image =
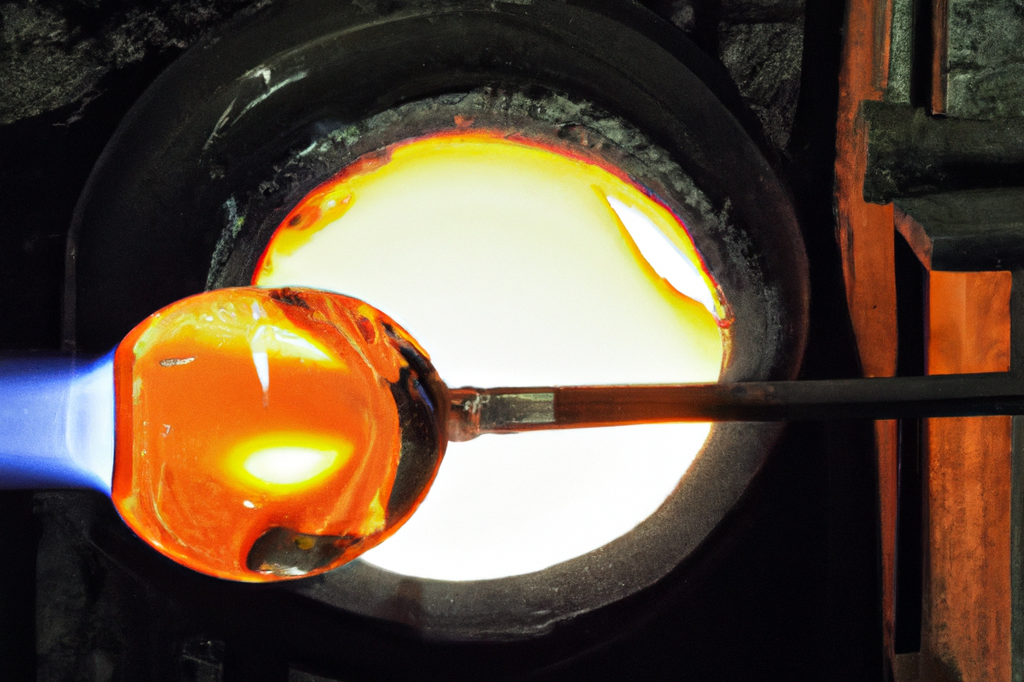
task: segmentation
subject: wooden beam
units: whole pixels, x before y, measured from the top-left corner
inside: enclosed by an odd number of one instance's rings
[[[924,434],[925,470],[924,556],[921,679],[966,682],[1011,682],[1010,632],[1011,620],[1010,550],[1012,419],[1008,417],[973,417],[927,421]],[[1010,272],[931,272],[927,284],[927,373],[932,374],[1008,371],[1010,363]]]

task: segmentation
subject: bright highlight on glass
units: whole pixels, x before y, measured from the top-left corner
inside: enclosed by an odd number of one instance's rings
[[[252,282],[263,286],[308,286],[362,298],[401,322],[427,348],[448,386],[587,385],[717,381],[723,358],[722,329],[729,324],[727,308],[682,223],[665,205],[619,171],[579,151],[485,131],[465,130],[397,143],[381,153],[362,158],[310,194],[288,214],[267,248]],[[709,435],[708,424],[662,424],[485,437],[451,445],[429,496],[400,532],[362,558],[383,568],[407,575],[448,580],[490,579],[536,571],[591,551],[632,530],[669,496]]]
[[[240,482],[246,486],[263,490],[269,493],[288,493],[318,484],[329,474],[346,465],[354,450],[354,443],[341,437],[329,438],[312,436],[302,431],[264,434],[243,442],[225,461],[225,473],[228,478]]]
[[[248,456],[243,463],[244,470],[254,478],[266,484],[282,486],[311,483],[322,474],[330,470],[338,459],[338,452],[331,450],[316,450],[311,448],[291,447],[279,447],[259,450]]]

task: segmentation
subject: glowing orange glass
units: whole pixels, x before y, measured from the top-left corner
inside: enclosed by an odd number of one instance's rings
[[[198,571],[225,578],[257,581],[319,573],[345,562],[388,537],[418,506],[426,485],[433,478],[446,442],[434,412],[437,392],[444,390],[421,350],[408,334],[382,313],[352,298],[312,290],[243,288],[210,292],[172,304],[141,323],[119,346],[115,358],[117,405],[117,442],[112,497],[124,520],[141,536],[166,555]]]

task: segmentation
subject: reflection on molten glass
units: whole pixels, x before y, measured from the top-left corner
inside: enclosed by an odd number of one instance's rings
[[[681,221],[666,206],[624,174],[575,151],[484,131],[462,131],[407,141],[361,159],[304,198],[284,219],[264,254],[252,283],[270,286],[299,285],[337,291],[366,300],[401,322],[427,348],[448,385],[498,386],[648,383],[716,381],[722,364],[726,306]],[[403,574],[450,580],[487,579],[536,571],[597,548],[632,529],[667,499],[711,431],[708,424],[672,424],[484,437],[451,446],[429,497],[402,531],[363,557],[369,562]]]
[[[237,480],[243,480],[250,485],[270,492],[284,494],[319,483],[325,476],[345,464],[354,451],[354,444],[340,437],[333,442],[324,440],[313,447],[300,444],[312,440],[308,434],[300,432],[271,434],[269,438],[264,436],[255,442],[247,441],[239,447],[237,455],[228,458],[227,475]]]

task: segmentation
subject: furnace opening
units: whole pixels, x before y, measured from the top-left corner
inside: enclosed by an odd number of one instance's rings
[[[308,286],[359,297],[393,317],[427,349],[440,375],[451,386],[489,386],[705,382],[719,379],[729,310],[682,221],[651,192],[611,165],[573,148],[487,130],[458,129],[395,143],[380,152],[364,156],[305,196],[285,217],[260,259],[252,283],[264,286]],[[399,574],[442,580],[485,580],[534,572],[590,552],[629,532],[665,502],[700,451],[711,429],[709,424],[671,424],[483,437],[471,442],[451,444],[432,489],[415,516],[387,542],[365,554],[362,560]]]

